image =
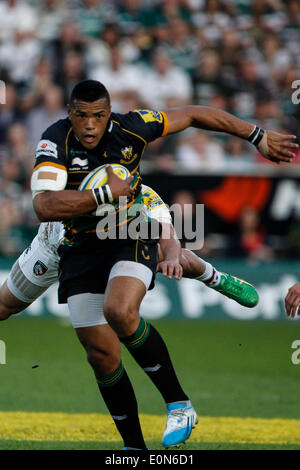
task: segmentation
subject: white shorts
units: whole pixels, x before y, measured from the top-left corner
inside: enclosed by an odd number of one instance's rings
[[[80,293],[82,294],[77,294],[68,298],[68,306],[70,314],[72,324],[74,328],[79,328],[95,326],[107,324],[104,314],[103,309],[104,298],[104,294],[84,293]]]
[[[41,243],[37,235],[29,247],[23,252],[13,266],[11,270],[7,281],[7,285],[12,294],[20,300],[26,303],[31,303],[35,300],[47,289],[59,279],[59,257],[57,253]]]

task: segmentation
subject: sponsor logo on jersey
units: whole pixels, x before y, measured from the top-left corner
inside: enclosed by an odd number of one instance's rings
[[[34,275],[38,276],[42,276],[43,275],[48,271],[48,267],[42,262],[39,259],[35,264],[33,268],[33,271]]]
[[[76,150],[73,148],[71,148],[70,151],[70,156],[72,157],[87,158],[88,156],[88,152],[87,152],[83,150]]]
[[[144,204],[151,210],[156,208],[156,207],[164,205],[164,203],[160,197],[155,193],[151,191],[145,191],[147,192],[143,192],[143,194]]]
[[[51,157],[54,158],[58,158],[57,148],[57,144],[49,140],[42,139],[39,142],[36,149],[36,158],[43,156]]]
[[[145,110],[135,110],[142,118],[146,123],[153,122],[157,122],[162,123],[163,121],[163,117],[161,113],[159,111],[155,110],[143,109]]]
[[[81,167],[87,167],[88,165],[88,159],[83,159],[82,161],[82,159],[78,157],[74,157],[71,163],[72,167],[73,165],[77,165]]]

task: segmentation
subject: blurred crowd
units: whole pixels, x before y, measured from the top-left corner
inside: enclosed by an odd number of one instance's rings
[[[107,86],[112,98],[112,107],[116,113],[138,108],[161,108],[192,104],[199,104],[221,108],[264,127],[291,133],[299,133],[299,106],[292,103],[293,83],[300,78],[300,2],[296,0],[40,0],[1,0],[0,5],[0,78],[6,85],[6,102],[0,106],[0,254],[14,255],[24,248],[36,222],[32,210],[29,182],[34,160],[34,151],[41,134],[49,125],[66,115],[65,107],[71,90],[78,81],[88,78],[99,80]],[[171,172],[180,165],[188,171],[235,169],[246,171],[265,162],[250,145],[238,139],[191,130],[175,136],[159,139],[148,147],[144,157],[150,169]]]

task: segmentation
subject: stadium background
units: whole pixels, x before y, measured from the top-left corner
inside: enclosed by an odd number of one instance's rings
[[[219,107],[265,128],[299,134],[299,109],[294,82],[300,78],[300,7],[298,1],[262,0],[145,0],[83,0],[2,0],[0,4],[0,79],[6,83],[6,103],[0,105],[0,281],[4,280],[13,262],[37,232],[37,222],[32,207],[29,182],[34,160],[34,150],[42,132],[50,124],[64,116],[70,90],[80,80],[90,77],[102,81],[111,93],[113,109],[120,113],[137,108],[162,108],[187,104],[198,104]],[[205,204],[205,243],[199,254],[220,268],[253,282],[259,289],[261,301],[255,309],[244,309],[195,281],[167,282],[159,276],[156,290],[144,301],[143,316],[154,320],[166,337],[178,371],[202,419],[187,448],[300,448],[300,414],[296,398],[300,367],[291,363],[292,341],[300,339],[299,324],[285,319],[283,301],[288,288],[299,279],[300,187],[300,151],[292,165],[276,165],[263,160],[253,147],[238,139],[217,134],[189,130],[181,134],[157,140],[145,151],[143,165],[144,182],[154,187],[168,204]],[[23,315],[0,325],[0,338],[7,344],[7,365],[0,365],[1,389],[0,448],[119,448],[120,444],[99,398],[88,367],[70,326],[65,307],[57,305],[54,286]],[[151,431],[153,422],[163,430],[164,410],[155,392],[124,353],[136,389],[151,448],[159,448],[160,436]],[[97,427],[93,413],[105,413]],[[194,210],[188,214],[193,225]]]

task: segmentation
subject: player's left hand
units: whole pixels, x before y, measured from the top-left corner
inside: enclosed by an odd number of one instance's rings
[[[158,263],[156,271],[161,273],[165,276],[166,276],[170,279],[172,279],[173,275],[176,280],[180,280],[182,277],[183,272],[183,268],[182,267],[177,259],[172,259],[168,260],[166,259],[159,263]]]
[[[265,131],[266,134],[257,147],[260,153],[266,158],[279,164],[282,161],[291,163],[295,155],[292,151],[292,149],[299,149],[299,144],[295,143],[296,135],[288,135],[269,130]]]
[[[289,289],[288,293],[285,298],[285,303],[286,313],[289,317],[293,318],[296,316],[296,312],[300,317],[300,308],[298,308],[300,305],[300,283],[297,283]]]

